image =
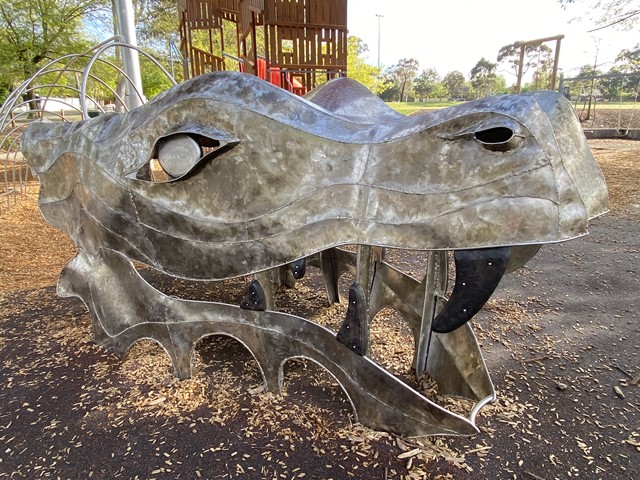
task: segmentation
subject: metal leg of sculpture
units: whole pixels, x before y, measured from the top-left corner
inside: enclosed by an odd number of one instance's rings
[[[441,394],[465,398],[483,404],[495,398],[495,392],[476,339],[468,323],[450,334],[439,334],[431,331],[431,322],[444,306],[448,275],[448,257],[445,251],[432,251],[428,253],[427,270],[423,281],[419,282],[382,260],[385,251],[359,245],[357,254],[338,248],[331,249],[332,272],[360,272],[360,279],[371,278],[371,287],[367,301],[369,323],[382,308],[391,308],[399,312],[411,329],[414,338],[415,350],[414,358],[415,374],[418,379],[426,372],[435,380]],[[320,265],[316,260],[309,264]],[[347,325],[348,317],[343,325]]]
[[[431,251],[428,253],[427,270],[424,281],[425,285],[423,305],[421,321],[419,332],[416,340],[415,363],[415,373],[417,378],[420,378],[426,370],[427,359],[431,342],[433,320],[442,306],[444,296],[446,292],[448,277],[448,265],[446,252],[442,251]]]

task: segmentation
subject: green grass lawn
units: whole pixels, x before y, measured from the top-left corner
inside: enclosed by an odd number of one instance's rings
[[[434,101],[428,102],[387,102],[387,105],[398,112],[406,115],[410,115],[421,110],[436,110],[459,104],[464,102]],[[640,103],[628,102],[619,103],[617,102],[598,102],[594,105],[598,109],[620,109],[624,110],[637,108],[640,112]],[[585,102],[581,101],[577,102],[573,101],[572,104],[578,110],[582,109]]]
[[[436,101],[431,101],[427,102],[388,102],[387,104],[392,108],[400,113],[405,115],[409,115],[417,111],[422,110],[435,110],[444,108],[461,103],[463,102]]]

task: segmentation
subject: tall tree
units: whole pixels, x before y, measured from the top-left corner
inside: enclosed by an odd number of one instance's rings
[[[383,90],[379,93],[379,97],[384,101],[388,102],[399,101],[400,99],[400,90],[395,80],[387,70],[384,75],[384,86]]]
[[[575,4],[580,3],[585,5],[588,17],[599,26],[593,30],[598,30],[611,27],[615,27],[628,28],[637,24],[640,19],[640,0],[558,0],[565,9],[570,4]]]
[[[30,77],[45,63],[68,53],[77,53],[83,51],[89,45],[81,25],[84,19],[93,15],[105,8],[105,0],[1,0],[0,5],[0,60],[2,67],[2,78],[15,84],[23,81]],[[33,100],[34,91],[27,95],[27,100]]]
[[[435,86],[432,92],[431,91],[432,98],[443,99],[447,96],[448,92],[442,81],[439,81]]]
[[[459,71],[452,71],[447,73],[443,79],[442,83],[448,92],[449,96],[455,98],[459,98],[464,96],[465,90],[466,79],[463,73]]]
[[[525,46],[525,52],[522,73],[525,74],[531,69],[536,69],[542,65],[544,65],[551,61],[552,49],[546,45],[542,44],[538,46],[533,46],[529,45]],[[497,62],[506,66],[512,70],[516,76],[520,65],[520,56],[521,48],[514,45],[516,44],[510,44],[502,47],[499,51],[497,58]]]
[[[470,73],[470,81],[475,91],[478,98],[488,96],[497,93],[497,83],[498,77],[496,73],[497,65],[482,57],[472,69]]]
[[[178,21],[177,4],[176,0],[132,0],[137,43],[147,53],[159,61],[167,70],[171,70],[169,63],[169,40],[171,35],[175,35],[179,26]],[[140,56],[140,65],[142,86],[145,97],[151,98],[171,86],[170,80],[151,62],[145,56]],[[112,13],[105,15],[102,19],[103,26],[108,29],[117,29],[116,0],[110,0]],[[125,93],[126,78],[120,75],[117,84],[117,93],[122,98]],[[182,77],[182,68],[173,69],[177,80]],[[121,63],[119,52],[115,50],[116,63]],[[115,102],[118,110],[125,108],[121,103]]]
[[[178,20],[178,1],[174,0],[134,0],[137,36],[140,43],[146,46],[153,46],[157,49],[166,47],[170,35],[175,34],[178,30],[179,25]]]
[[[622,50],[617,56],[616,61],[618,65],[614,70],[624,73],[640,72],[640,44],[637,44],[634,48]],[[610,81],[615,84],[619,84],[620,92],[625,93],[629,96],[630,99],[637,101],[638,97],[640,94],[640,76],[632,76],[616,80],[612,79]]]
[[[624,88],[626,85],[628,79],[621,77],[613,77],[611,78],[607,78],[599,79],[598,84],[601,91],[609,101],[615,101],[622,100],[624,96]],[[606,73],[610,74],[623,73],[619,67],[613,67]]]
[[[588,78],[590,77],[603,74],[603,72],[592,65],[586,64],[581,67],[578,75],[577,76],[578,79],[570,83],[570,93],[572,97],[581,100],[587,99],[591,97],[596,86],[596,83],[594,79]],[[585,77],[585,80],[579,79]]]
[[[359,37],[353,36],[349,36],[348,40],[347,63],[347,76],[361,83],[373,92],[377,94],[384,90],[386,84],[381,77],[379,68],[367,63],[364,57],[368,50],[368,46]]]
[[[419,61],[411,57],[411,59],[403,58],[394,66],[390,67],[389,72],[390,77],[392,78],[397,85],[399,90],[400,101],[406,101],[409,93],[412,89],[414,80],[419,69]]]
[[[177,33],[179,25],[178,0],[131,0],[132,2],[137,41],[141,46],[166,49],[166,44],[170,35]],[[101,0],[109,7],[102,10],[96,15],[92,15],[91,29],[113,34],[116,23],[116,0]]]
[[[616,58],[616,63],[618,63],[622,72],[633,72],[640,71],[640,44],[636,44],[635,48],[629,49],[624,49],[620,52]]]
[[[423,71],[416,79],[414,88],[417,95],[421,100],[430,98],[440,79],[438,72],[434,68],[430,68]]]

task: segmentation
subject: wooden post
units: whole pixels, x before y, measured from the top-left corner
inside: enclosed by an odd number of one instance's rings
[[[523,67],[525,52],[525,46],[524,44],[520,46],[520,56],[517,75],[516,94],[520,94],[521,93],[521,89],[523,73]]]
[[[555,51],[554,64],[552,74],[550,81],[550,90],[555,90],[559,60],[561,43],[562,37],[559,37],[556,41],[556,47]]]
[[[559,61],[560,42],[564,37],[563,33],[555,36],[542,38],[528,41],[519,41],[512,44],[517,48],[521,48],[520,53],[520,62],[518,70],[518,75],[516,89],[517,95],[521,92],[522,74],[525,50],[526,46],[538,46],[544,43],[555,40],[557,42],[556,47],[553,70],[551,80],[551,90],[555,90],[555,85]]]

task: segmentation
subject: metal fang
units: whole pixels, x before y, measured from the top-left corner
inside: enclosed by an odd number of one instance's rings
[[[253,280],[246,288],[247,292],[246,296],[242,300],[240,304],[240,308],[248,310],[261,311],[265,311],[267,307],[266,295],[262,286],[258,280]]]
[[[349,294],[349,303],[345,318],[337,334],[336,339],[351,350],[361,356],[366,355],[368,349],[369,337],[369,326],[366,313],[366,304],[365,293],[360,284],[355,283],[350,287]]]
[[[293,277],[297,280],[302,279],[306,273],[306,259],[302,258],[290,264]]]
[[[454,288],[449,300],[443,309],[433,321],[432,330],[439,333],[450,333],[469,321],[483,306],[491,296],[505,273],[511,253],[511,247],[498,247],[494,248],[455,251],[454,256],[456,267],[456,278]]]

